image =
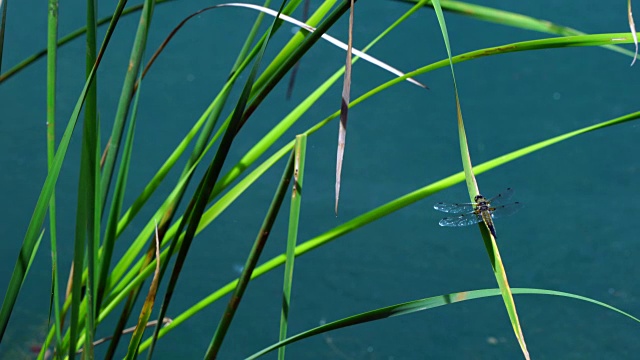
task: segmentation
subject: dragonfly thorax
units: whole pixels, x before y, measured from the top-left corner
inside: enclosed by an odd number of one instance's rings
[[[489,211],[490,209],[490,205],[488,200],[483,196],[479,194],[474,197],[475,205],[474,209],[476,213],[480,213],[482,212]]]

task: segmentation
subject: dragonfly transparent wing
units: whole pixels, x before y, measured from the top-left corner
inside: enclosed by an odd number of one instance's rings
[[[472,225],[478,223],[482,221],[482,217],[480,215],[473,213],[468,213],[470,214],[465,214],[457,216],[451,217],[447,217],[440,220],[439,225],[444,226],[456,227]]]
[[[444,212],[449,213],[470,213],[474,211],[475,204],[471,203],[445,203],[441,202],[434,205],[434,209]]]
[[[507,201],[512,197],[514,193],[514,189],[512,188],[507,188],[507,189],[499,194],[488,200],[492,207],[497,207],[504,204]]]
[[[492,208],[492,216],[493,218],[497,218],[509,216],[515,213],[520,210],[523,206],[522,203],[518,202],[513,202],[515,203],[512,203]]]

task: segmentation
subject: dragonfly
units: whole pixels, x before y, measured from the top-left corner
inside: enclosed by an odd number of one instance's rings
[[[441,202],[434,205],[434,209],[455,215],[441,219],[438,225],[445,226],[456,227],[472,225],[483,221],[493,236],[497,238],[493,219],[511,215],[518,211],[523,205],[519,202],[507,203],[515,191],[511,188],[507,188],[505,191],[493,197],[488,199],[479,194],[475,196],[473,203],[445,203]]]

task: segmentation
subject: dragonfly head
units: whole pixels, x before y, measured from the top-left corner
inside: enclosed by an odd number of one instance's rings
[[[479,194],[474,197],[474,202],[478,203],[480,201],[486,199],[480,194]]]

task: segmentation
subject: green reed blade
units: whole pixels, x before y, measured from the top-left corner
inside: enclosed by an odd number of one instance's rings
[[[459,1],[441,0],[440,3],[444,10],[473,18],[479,20],[517,28],[555,35],[567,36],[586,35],[585,33],[575,29],[557,24],[550,21],[535,18],[525,15],[484,6]],[[603,45],[604,48],[633,58],[635,53],[619,46],[613,45]],[[415,3],[420,0],[400,0],[411,3]],[[427,6],[433,7],[433,0],[428,0]]]
[[[253,271],[257,263],[267,241],[288,189],[293,174],[296,161],[296,153],[292,152],[272,201],[256,239],[244,266],[238,282],[231,296],[227,306],[221,317],[204,359],[211,360],[216,358],[220,348],[250,280]]]
[[[443,306],[465,301],[497,296],[501,294],[500,289],[482,289],[436,296],[381,308],[334,321],[298,334],[268,347],[246,358],[246,360],[255,359],[285,345],[294,343],[298,341],[330,331],[338,329],[397,316],[406,315]],[[565,292],[541,289],[521,288],[512,288],[513,294],[519,294],[557,296],[579,300],[591,303],[619,313],[635,321],[640,323],[640,319],[630,314],[612,306],[590,298]]]
[[[291,304],[291,292],[293,276],[295,253],[294,253],[297,242],[301,203],[303,192],[304,168],[305,164],[307,136],[303,134],[296,136],[294,148],[294,154],[295,158],[294,162],[293,181],[287,243],[286,248],[286,258],[283,285],[283,294],[281,315],[279,339],[283,341],[286,337]],[[278,357],[279,360],[284,360],[285,347],[279,348]]]

